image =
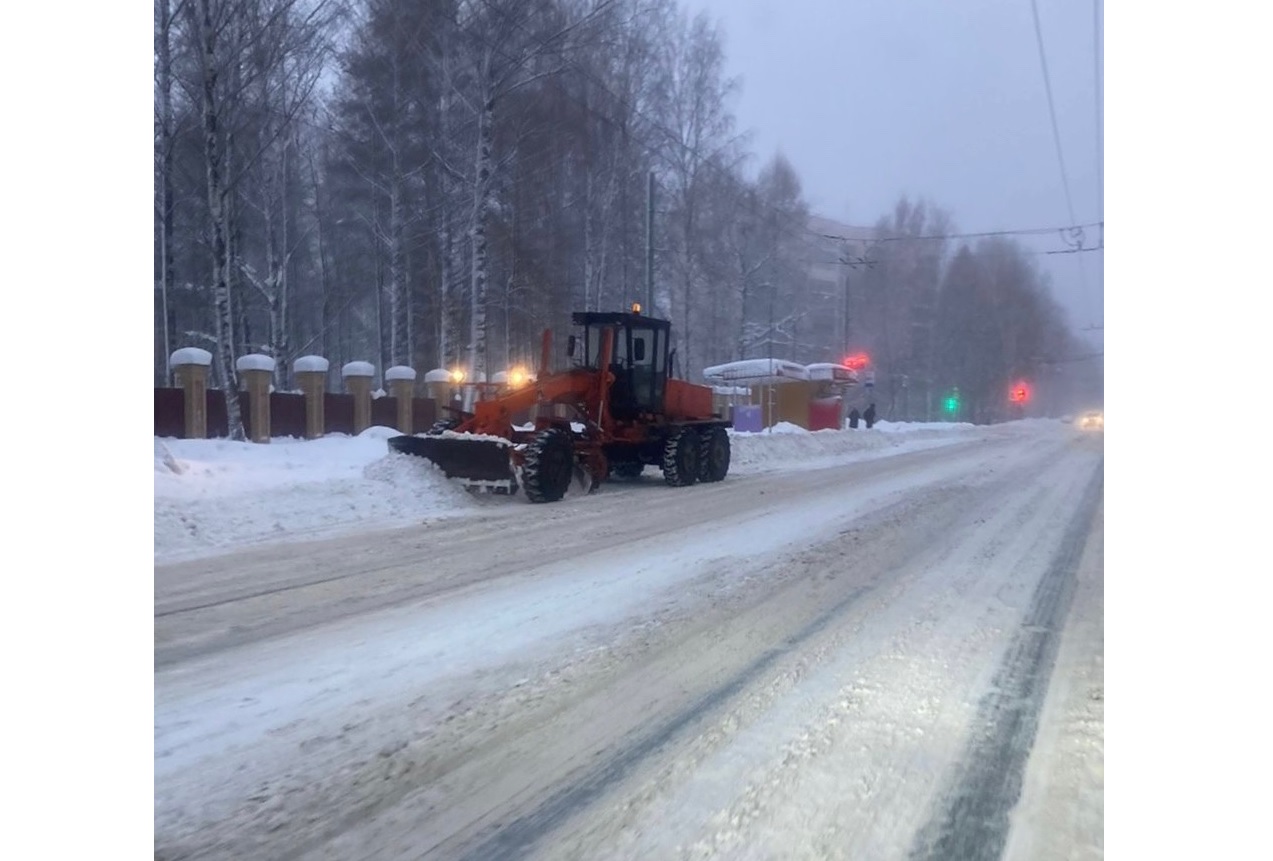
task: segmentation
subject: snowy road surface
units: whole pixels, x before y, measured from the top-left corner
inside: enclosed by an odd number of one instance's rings
[[[379,859],[414,858],[690,859],[1101,858],[1103,821],[1103,460],[1102,439],[1049,425],[984,427],[947,445],[861,461],[734,476],[719,484],[669,489],[652,468],[641,481],[539,507],[505,499],[478,517],[438,519],[402,528],[155,565],[155,846],[157,858]]]

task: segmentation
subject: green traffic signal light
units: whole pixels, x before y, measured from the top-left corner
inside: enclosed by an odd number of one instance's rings
[[[953,396],[948,396],[945,400],[944,404],[946,411],[951,412],[957,411],[959,406],[959,401],[957,397]]]

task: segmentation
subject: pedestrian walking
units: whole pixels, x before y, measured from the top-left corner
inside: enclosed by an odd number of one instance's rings
[[[859,424],[860,416],[859,410],[855,407],[848,413],[849,427],[852,429],[857,429]]]
[[[867,429],[872,428],[876,418],[876,413],[875,404],[871,403],[868,407],[863,415],[863,417]]]

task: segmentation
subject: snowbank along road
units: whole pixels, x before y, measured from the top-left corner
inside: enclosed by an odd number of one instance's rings
[[[491,515],[156,566],[155,577],[155,848],[157,859],[297,859],[1100,858],[1102,854],[1103,442],[1063,426],[983,428],[943,447],[800,471],[731,476],[723,483],[668,489],[653,469],[641,480],[540,507],[509,499]]]

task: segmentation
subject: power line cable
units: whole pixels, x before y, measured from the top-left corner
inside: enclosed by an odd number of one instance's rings
[[[1031,0],[1031,6],[1036,39],[1044,82],[1052,131],[1069,215],[1071,222],[1076,221],[1067,170],[1065,164],[1056,113],[1039,14],[1037,0]],[[1089,307],[1091,303],[1091,293],[1085,265],[1078,259],[1078,268],[1082,294]]]
[[[1090,223],[1056,227],[1036,228],[1022,228],[983,232],[911,236],[898,236],[874,238],[845,236],[837,234],[824,233],[809,231],[815,235],[825,238],[849,241],[875,243],[933,240],[947,240],[1022,235],[1040,235],[1059,232],[1063,235],[1088,228],[1103,227],[1103,222],[1092,222]]]
[[[1052,250],[1040,252],[1029,252],[1031,253],[1052,255],[1057,254],[1063,254],[1086,253],[1098,251],[1104,251],[1103,244],[1094,247],[1086,248],[1081,247],[1062,250]]]
[[[1053,135],[1064,188],[1069,216],[1072,223],[1076,221],[1068,179],[1068,175],[1064,160],[1055,111],[1049,72],[1047,64],[1037,4],[1037,0],[1031,0],[1034,25],[1044,81]]]
[[[1096,161],[1098,184],[1098,211],[1103,219],[1103,108],[1101,22],[1101,0],[1093,0],[1094,16],[1094,51],[1094,96],[1096,127]]]

